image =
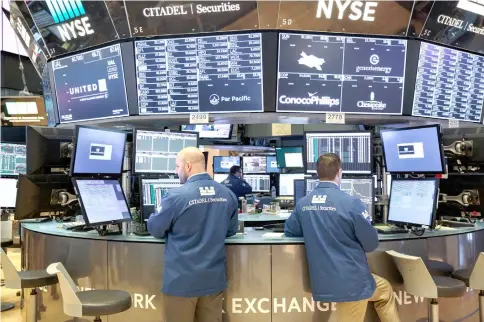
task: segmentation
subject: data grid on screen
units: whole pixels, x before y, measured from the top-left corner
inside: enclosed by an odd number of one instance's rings
[[[149,205],[154,207],[156,209],[161,205],[161,201],[164,196],[172,189],[181,186],[179,179],[158,178],[158,179],[141,179],[143,198],[143,205],[145,206]]]
[[[234,112],[263,112],[262,69],[262,34],[258,33],[206,36],[135,41],[136,66],[139,113],[143,115],[153,114],[203,112],[217,113]]]
[[[183,131],[188,131],[195,132],[199,133],[199,138],[229,139],[231,135],[232,125],[230,124],[205,124],[201,125],[183,125],[182,128]]]
[[[388,212],[388,222],[407,223],[417,225],[422,225],[431,226],[434,212],[435,212],[435,204],[437,196],[437,179],[421,180],[403,180],[393,179],[391,187],[390,198]]]
[[[343,173],[354,174],[370,174],[372,171],[372,141],[370,132],[350,132],[342,133],[305,133],[306,169],[307,173],[316,173],[317,167],[317,161],[319,157],[327,153],[336,153],[341,159]]]
[[[269,192],[270,190],[270,176],[268,175],[256,174],[252,174],[250,175],[244,175],[244,180],[252,187],[252,191],[255,192]]]
[[[185,132],[165,132],[143,131],[136,130],[135,157],[135,173],[176,173],[176,156],[181,150],[187,147],[198,147],[198,141],[197,134]]]
[[[266,156],[253,156],[249,157],[244,157],[242,158],[243,166],[243,172],[246,173],[266,173],[267,171],[267,163],[266,165],[267,160]]]
[[[463,121],[480,122],[484,100],[484,57],[458,50],[422,42],[420,47],[420,51],[414,95],[412,115],[417,116],[447,119],[454,119]]]
[[[26,174],[26,145],[15,144],[5,143],[0,143],[0,175],[11,175]]]
[[[17,179],[11,178],[0,178],[0,208],[15,208],[16,204],[17,190]]]
[[[279,177],[279,195],[282,196],[293,196],[294,194],[294,180],[299,179],[305,179],[305,175],[302,173],[290,174],[292,173],[288,173],[284,174],[280,174]]]
[[[406,58],[407,41],[403,39],[356,37],[334,35],[279,33],[279,49],[277,91],[277,104],[276,111],[281,112],[334,112],[364,114],[402,114]]]

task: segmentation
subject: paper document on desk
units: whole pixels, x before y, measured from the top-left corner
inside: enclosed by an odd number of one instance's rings
[[[282,238],[284,235],[284,233],[276,233],[272,232],[268,232],[264,234],[263,233],[262,237],[267,238]]]

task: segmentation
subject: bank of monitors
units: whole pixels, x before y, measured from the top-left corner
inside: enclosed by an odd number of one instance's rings
[[[22,144],[17,144],[0,142],[0,175],[17,175],[26,173],[26,145]]]
[[[297,179],[295,180],[294,181],[294,189],[293,187],[294,193],[294,206],[296,207],[300,199],[304,197],[306,195],[305,186],[305,180],[303,179]]]
[[[213,159],[213,172],[216,173],[229,173],[232,166],[240,166],[241,162],[240,157],[236,156],[214,156]]]
[[[16,204],[17,190],[17,178],[0,178],[0,209],[14,209]]]
[[[436,174],[443,173],[445,169],[439,125],[426,126],[411,128],[405,128],[393,130],[381,130],[381,138],[385,160],[386,170],[391,173],[401,173]]]
[[[72,179],[74,184],[86,225],[94,226],[98,225],[113,224],[125,222],[132,220],[125,196],[120,183],[118,180],[90,179]]]
[[[303,147],[276,147],[276,158],[279,169],[300,169],[304,167],[303,156]]]
[[[204,124],[202,125],[182,125],[181,128],[182,131],[197,132],[200,139],[204,138],[211,139],[230,139],[232,136],[232,130],[233,126],[230,124]]]
[[[121,50],[121,44],[114,45],[55,60],[52,64],[60,123],[65,123],[124,116],[129,116]]]
[[[438,200],[438,189],[439,181],[435,178],[422,178],[420,179],[393,179],[392,181],[389,201],[388,214],[388,222],[401,225],[406,224],[421,226],[427,226],[432,227],[435,220],[436,207]]]
[[[133,169],[135,174],[174,174],[176,171],[176,156],[181,150],[187,147],[198,147],[198,134],[187,132],[169,132],[153,131],[135,130],[134,143]]]
[[[244,175],[244,180],[252,187],[252,191],[255,192],[270,192],[270,176],[266,174],[246,174],[248,175]]]
[[[402,114],[405,72],[407,41],[403,39],[375,38],[363,37],[351,37],[335,35],[280,33],[277,88],[277,103],[276,107],[278,112],[305,112],[309,113],[326,112],[336,112],[362,114]]]
[[[142,213],[143,220],[147,220],[151,214],[155,212],[161,204],[161,199],[172,189],[181,186],[179,179],[161,178],[141,178],[140,186],[141,190],[140,192],[142,197],[141,213]]]
[[[294,173],[296,174],[289,173],[279,174],[279,196],[294,196],[294,180],[300,179],[305,179],[305,175],[302,173]]]
[[[243,168],[243,172],[249,174],[263,174],[267,173],[267,166],[266,162],[267,162],[266,156],[245,156],[242,158]]]
[[[125,150],[127,136],[126,132],[114,130],[94,128],[82,126],[77,126],[74,142],[74,147],[71,166],[71,175],[92,175],[96,174],[111,175],[121,175],[124,160]]]
[[[223,181],[227,179],[228,175],[229,174],[221,173],[215,173],[213,176],[214,181],[219,182],[217,183],[222,183]]]
[[[267,169],[267,173],[279,173],[280,171],[280,169],[279,169],[276,156],[267,156],[266,159]]]
[[[305,132],[304,137],[304,149],[306,168],[307,173],[317,173],[317,161],[320,156],[329,153],[333,153],[338,154],[342,162],[342,169],[345,174],[372,174],[372,156],[373,152],[371,131],[362,131],[360,132]]]

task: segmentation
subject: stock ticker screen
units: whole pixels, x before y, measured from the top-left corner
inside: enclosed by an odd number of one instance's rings
[[[0,175],[11,175],[26,174],[26,145],[20,144],[0,143]]]
[[[262,73],[262,37],[260,33],[225,35],[136,41],[135,47],[139,114],[156,114],[202,112],[263,112]]]
[[[484,57],[453,49],[422,42],[420,49],[412,115],[448,119],[455,119],[465,121],[480,122],[484,100]]]
[[[337,112],[363,114],[402,114],[407,41],[398,39],[371,38],[281,33],[279,37],[279,54],[277,111],[284,112]]]
[[[53,62],[54,78],[60,122],[65,123],[114,117],[129,116],[120,44],[111,46],[60,59]]]

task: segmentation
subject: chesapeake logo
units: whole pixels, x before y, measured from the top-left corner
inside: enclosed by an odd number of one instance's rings
[[[203,196],[211,196],[215,195],[215,190],[213,186],[209,187],[199,187],[200,195]]]
[[[314,195],[312,199],[312,203],[316,203],[321,204],[326,203],[327,196],[325,195],[321,196],[323,195]]]
[[[325,105],[330,107],[334,106],[338,106],[340,103],[340,99],[332,98],[328,96],[316,96],[317,92],[313,93],[307,93],[309,97],[290,97],[283,94],[279,99],[279,103],[282,104],[305,105]]]
[[[357,106],[361,108],[368,108],[374,111],[377,110],[383,110],[386,108],[387,104],[381,101],[376,101],[375,98],[375,94],[376,93],[372,92],[370,94],[370,100],[366,101],[359,101],[357,102]]]
[[[322,18],[323,14],[326,19],[332,19],[333,12],[336,11],[338,20],[341,20],[345,18],[355,21],[359,20],[364,21],[371,22],[375,21],[375,17],[376,9],[378,5],[378,1],[358,1],[348,0],[344,1],[338,0],[319,0],[317,9],[316,14],[316,18]]]
[[[82,1],[78,0],[74,1],[52,0],[47,0],[46,3],[55,24],[59,24],[56,27],[63,41],[69,41],[76,38],[94,34],[89,18],[86,14]]]
[[[199,4],[195,5],[191,3],[180,5],[171,5],[155,7],[143,8],[143,15],[146,17],[154,17],[177,16],[184,15],[220,13],[227,12],[235,12],[240,11],[240,4],[234,4],[230,2],[222,2],[217,5],[213,5]]]

